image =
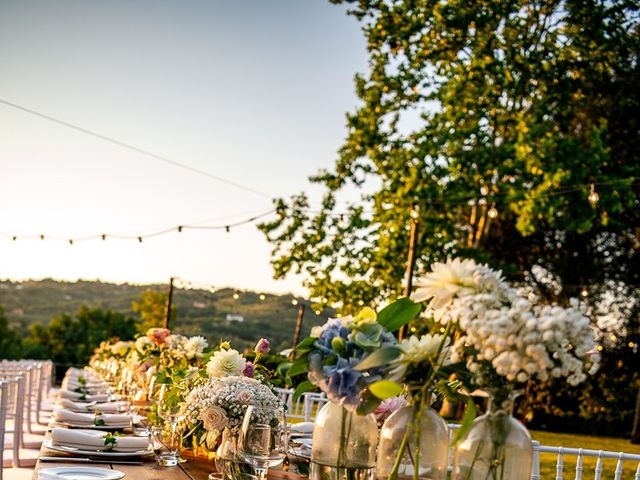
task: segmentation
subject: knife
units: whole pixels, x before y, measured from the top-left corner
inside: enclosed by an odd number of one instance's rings
[[[96,460],[88,458],[80,457],[63,457],[47,456],[43,456],[38,459],[39,461],[46,462],[53,462],[76,463],[87,463],[110,464],[137,465],[143,465],[143,461],[130,461],[108,460]]]

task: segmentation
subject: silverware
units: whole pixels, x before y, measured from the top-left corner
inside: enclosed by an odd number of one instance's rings
[[[97,460],[89,458],[83,457],[63,457],[47,456],[43,456],[38,459],[39,461],[46,462],[52,462],[75,463],[87,463],[110,464],[137,465],[143,465],[143,461],[122,461],[114,459],[112,460]]]

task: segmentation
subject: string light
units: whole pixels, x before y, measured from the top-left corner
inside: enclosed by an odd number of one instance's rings
[[[264,294],[260,294],[259,297],[260,300],[265,300],[266,296]]]
[[[583,288],[580,293],[582,297],[587,297],[588,295],[588,290],[585,288]]]
[[[291,304],[295,306],[298,305],[298,300],[294,298],[291,302]]]
[[[68,241],[70,245],[73,245],[73,239],[69,239]]]
[[[596,192],[594,183],[591,183],[590,188],[590,192],[588,196],[588,200],[590,204],[594,207],[596,206],[598,202],[600,197],[598,193]]]
[[[498,214],[498,211],[496,207],[495,206],[495,202],[488,211],[487,214],[489,218],[493,219],[497,218]]]
[[[223,229],[229,234],[232,227],[239,226],[252,223],[261,218],[274,213],[275,208],[261,214],[227,225],[186,225],[182,224],[178,226],[167,228],[145,235],[123,235],[102,233],[73,239],[73,242],[95,240],[99,239],[105,241],[108,236],[115,239],[126,240],[135,240],[140,244],[145,239],[171,233],[176,231],[180,233],[187,229],[198,230],[219,230]],[[42,233],[37,235],[24,235],[19,238],[23,240],[38,238],[42,241],[48,240],[69,242],[69,237],[59,237]],[[0,235],[7,236],[14,241],[18,241],[18,236],[0,233]]]
[[[238,293],[234,293],[233,296],[234,299],[237,300],[239,299],[239,295]]]

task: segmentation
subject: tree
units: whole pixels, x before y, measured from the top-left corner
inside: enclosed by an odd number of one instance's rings
[[[139,332],[145,334],[149,328],[160,327],[164,325],[166,315],[167,293],[153,290],[147,290],[141,294],[139,300],[132,302],[132,310],[140,315],[141,321],[139,325]],[[175,309],[172,307],[170,317],[172,321],[175,320]]]
[[[8,321],[4,313],[4,308],[0,305],[0,358],[7,359],[12,359],[19,358],[21,347],[21,340],[15,331],[10,328]]]
[[[348,134],[333,171],[324,171],[311,179],[328,189],[319,214],[310,213],[308,198],[302,193],[289,201],[277,200],[278,220],[260,226],[274,246],[273,261],[276,278],[293,270],[306,273],[312,295],[335,302],[366,302],[400,294],[408,241],[406,232],[414,203],[420,207],[417,271],[450,255],[471,255],[505,268],[507,273],[522,272],[536,279],[531,268],[542,263],[573,287],[589,284],[593,263],[611,264],[602,251],[593,253],[604,238],[629,253],[636,239],[640,163],[638,159],[638,64],[637,5],[627,2],[491,1],[346,1],[354,7],[351,13],[364,22],[370,57],[369,75],[356,75],[356,91],[362,103],[357,111],[347,117]],[[340,191],[347,185],[379,184],[379,189],[363,195],[362,202],[340,213],[337,202]],[[596,209],[586,200],[592,183],[600,196]],[[564,255],[547,255],[563,247]]]
[[[369,71],[355,77],[356,92],[361,102],[356,112],[347,115],[347,135],[334,168],[311,178],[327,189],[319,213],[313,213],[305,193],[277,202],[278,219],[259,226],[273,245],[272,262],[277,279],[292,271],[305,274],[307,287],[316,300],[337,304],[343,314],[402,294],[411,213],[416,205],[419,221],[416,274],[448,256],[470,256],[502,269],[507,277],[533,287],[545,300],[562,303],[580,294],[594,310],[604,297],[621,294],[640,302],[640,192],[639,65],[639,5],[637,1],[483,0],[462,3],[454,0],[333,0],[339,4],[348,4],[352,15],[362,22],[369,55]],[[340,207],[340,196],[347,186],[363,187],[362,202]],[[637,312],[635,318],[622,318],[629,340],[638,336]]]
[[[96,308],[92,309],[82,306],[74,317],[64,313],[52,318],[47,326],[33,325],[30,330],[30,336],[25,342],[28,349],[35,349],[57,363],[80,365],[86,364],[96,347],[103,341],[113,337],[118,337],[124,340],[132,340],[135,334],[137,325],[135,319],[113,311]]]

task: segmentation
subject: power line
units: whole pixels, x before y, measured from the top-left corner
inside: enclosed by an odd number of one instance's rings
[[[272,200],[273,196],[248,186],[242,185],[236,182],[176,161],[169,158],[116,139],[112,137],[105,135],[56,118],[32,109],[13,103],[0,98],[0,103],[69,128],[133,151],[140,154],[147,156],[185,170],[202,175],[220,182],[234,187]]]

